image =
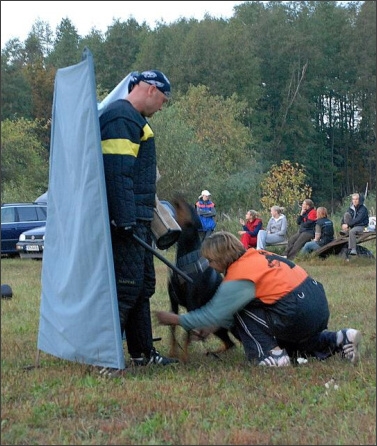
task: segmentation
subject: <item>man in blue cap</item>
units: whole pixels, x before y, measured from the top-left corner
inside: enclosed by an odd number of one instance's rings
[[[142,246],[134,239],[133,233],[152,247],[151,223],[153,219],[156,193],[156,178],[157,172],[154,133],[147,119],[162,108],[169,100],[171,93],[170,80],[159,70],[150,70],[139,73],[131,73],[128,84],[128,93],[125,97],[108,102],[100,115],[100,127],[113,253],[121,332],[125,334],[132,365],[147,365],[154,364],[167,365],[178,361],[161,355],[153,346],[152,328],[150,310],[150,299],[155,291],[155,275],[153,254]]]

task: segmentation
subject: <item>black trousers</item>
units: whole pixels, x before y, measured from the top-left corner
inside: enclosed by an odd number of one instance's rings
[[[139,357],[143,355],[149,357],[153,344],[152,328],[150,310],[150,299],[155,291],[155,274],[153,254],[138,243],[132,236],[126,236],[119,230],[112,228],[112,244],[120,323],[121,332],[125,333],[128,350],[131,357]],[[139,220],[133,232],[145,242],[152,246],[152,235],[149,222]]]
[[[294,355],[296,351],[309,356],[316,356],[323,359],[338,350],[336,343],[336,332],[326,331],[329,318],[329,308],[323,285],[309,277],[299,287],[273,305],[267,305],[256,299],[252,301],[240,312],[235,315],[235,322],[248,360],[260,360],[267,356],[272,348],[277,346],[287,349],[289,354]]]
[[[297,254],[305,244],[305,243],[309,241],[314,237],[314,233],[310,232],[298,232],[292,236],[288,239],[288,243],[286,248],[284,254],[288,259],[293,260]]]

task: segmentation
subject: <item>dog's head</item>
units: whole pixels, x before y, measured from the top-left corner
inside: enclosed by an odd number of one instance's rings
[[[190,205],[182,194],[176,194],[172,200],[172,204],[175,210],[175,219],[182,229],[189,226],[193,226],[200,230],[201,226],[201,223],[194,206]]]

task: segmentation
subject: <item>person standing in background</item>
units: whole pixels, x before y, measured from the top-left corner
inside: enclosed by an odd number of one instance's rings
[[[262,221],[259,217],[259,213],[254,210],[248,210],[245,217],[246,221],[243,219],[241,217],[239,221],[242,226],[242,230],[238,231],[238,233],[241,237],[240,238],[241,242],[246,249],[257,246],[257,236],[259,232],[263,225]]]
[[[202,191],[195,205],[196,209],[201,221],[202,225],[202,231],[200,235],[202,241],[206,237],[212,234],[216,226],[216,219],[215,221],[216,211],[215,204],[211,200],[211,193],[207,190],[202,190]]]
[[[282,242],[286,239],[287,235],[287,229],[288,225],[286,216],[283,213],[285,208],[275,205],[271,207],[271,217],[267,225],[266,230],[260,229],[257,235],[257,244],[256,249],[260,250],[265,249],[267,244],[274,244]]]

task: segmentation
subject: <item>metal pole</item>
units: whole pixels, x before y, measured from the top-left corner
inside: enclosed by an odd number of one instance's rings
[[[187,282],[193,283],[193,280],[186,274],[170,262],[157,251],[156,250],[141,239],[135,234],[133,234],[134,239],[146,249],[153,253],[154,255],[162,261],[169,267],[184,278]]]

